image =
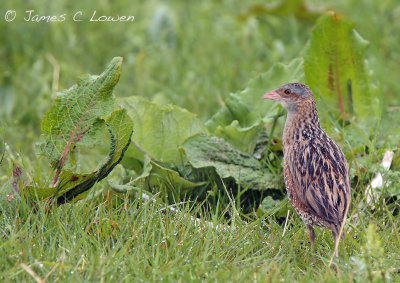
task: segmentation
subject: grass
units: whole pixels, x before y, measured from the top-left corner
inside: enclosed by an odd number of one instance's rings
[[[199,207],[188,202],[167,206],[157,196],[144,203],[110,194],[96,201],[84,200],[72,205],[64,205],[44,213],[43,206],[25,216],[20,215],[14,201],[1,204],[2,217],[0,223],[2,240],[0,251],[4,256],[0,257],[1,278],[6,281],[31,281],[34,277],[28,273],[27,267],[42,279],[47,276],[49,281],[105,281],[135,281],[140,282],[157,281],[180,281],[185,282],[202,281],[263,282],[267,281],[330,282],[400,281],[400,275],[390,269],[399,267],[399,219],[391,215],[391,210],[386,207],[372,215],[363,215],[340,245],[340,258],[334,262],[339,267],[340,275],[327,267],[333,248],[332,234],[327,229],[317,229],[316,264],[312,265],[308,236],[300,219],[291,211],[284,226],[271,216],[255,217],[250,221],[244,221],[242,217],[223,218],[219,212],[203,213]],[[234,215],[240,216],[233,203],[226,208]],[[201,222],[194,221],[190,216],[200,218]]]
[[[282,281],[293,282],[400,282],[400,275],[393,270],[400,268],[400,207],[398,198],[380,199],[374,211],[366,210],[339,247],[340,258],[334,263],[339,267],[340,275],[327,267],[333,248],[332,234],[326,229],[316,229],[316,263],[312,265],[308,236],[299,217],[290,209],[289,218],[279,217],[271,211],[244,213],[239,206],[241,195],[228,196],[222,191],[209,205],[187,200],[177,204],[170,204],[159,194],[145,203],[133,197],[113,194],[104,181],[95,187],[90,198],[75,203],[52,208],[45,213],[41,203],[36,209],[25,207],[18,198],[12,200],[11,168],[6,155],[0,170],[0,279],[7,282],[34,281],[34,275],[49,281],[168,281],[195,282],[199,281],[270,282]],[[0,59],[4,62],[0,66],[0,138],[22,157],[24,167],[37,174],[32,178],[46,180],[42,173],[48,171],[46,160],[35,158],[34,145],[40,134],[40,120],[49,108],[56,91],[72,85],[77,74],[100,72],[113,56],[125,57],[122,76],[116,91],[117,96],[140,95],[163,104],[171,103],[187,108],[205,121],[219,108],[228,94],[243,89],[248,81],[277,62],[285,63],[302,54],[314,22],[303,21],[291,15],[284,17],[263,15],[239,22],[237,15],[260,1],[153,1],[100,1],[94,8],[92,1],[82,0],[79,6],[53,1],[51,5],[44,1],[37,1],[33,4],[22,0],[5,0],[0,12],[15,8],[19,14],[32,8],[43,14],[54,14],[78,10],[89,11],[96,9],[99,14],[116,14],[122,11],[136,16],[134,25],[79,23],[32,24],[20,20],[10,24],[0,19]],[[398,188],[400,161],[398,153],[399,136],[398,131],[400,91],[398,80],[400,25],[396,0],[368,1],[331,1],[322,4],[317,1],[306,1],[309,6],[325,9],[332,8],[352,18],[360,35],[370,41],[366,59],[383,99],[384,106],[379,126],[371,125],[375,132],[354,133],[338,131],[336,138],[352,161],[351,167],[361,177],[352,181],[353,198],[350,216],[357,214],[365,201],[364,189],[371,179],[385,150],[392,149],[396,152],[390,175],[391,187]],[[369,153],[361,159],[367,145]],[[201,226],[192,217],[201,219]],[[203,225],[208,221],[214,225]]]

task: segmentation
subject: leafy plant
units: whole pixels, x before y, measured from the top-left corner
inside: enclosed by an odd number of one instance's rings
[[[271,188],[279,189],[279,181],[263,161],[257,160],[253,155],[257,143],[266,137],[260,135],[264,126],[264,121],[270,121],[273,116],[272,111],[276,103],[268,101],[261,101],[261,95],[268,90],[288,81],[303,81],[303,60],[299,58],[294,60],[288,65],[276,64],[267,72],[250,81],[245,90],[230,95],[225,104],[216,114],[203,125],[193,113],[174,105],[165,106],[150,102],[140,97],[132,96],[118,100],[118,104],[127,109],[129,115],[133,118],[135,131],[134,144],[126,155],[127,159],[122,164],[131,170],[131,182],[123,185],[112,183],[111,187],[120,192],[125,192],[142,188],[153,192],[163,184],[173,190],[178,188],[182,194],[202,185],[209,184],[209,180],[204,180],[198,176],[190,176],[194,169],[214,168],[219,178],[225,179],[232,178],[235,184],[253,190],[265,191]],[[211,136],[206,134],[207,129]]]
[[[81,199],[88,190],[93,187],[93,185],[105,178],[121,160],[130,144],[133,124],[131,118],[126,114],[126,110],[122,109],[113,112],[107,120],[106,123],[111,136],[111,143],[109,155],[107,161],[97,170],[93,172],[84,174],[79,174],[71,170],[62,170],[58,180],[56,186],[46,187],[26,186],[23,190],[24,193],[31,198],[34,199],[36,194],[39,199],[48,199],[52,197],[56,198],[58,204]]]
[[[182,148],[188,158],[191,165],[196,168],[214,167],[221,178],[226,178],[233,177],[238,184],[245,188],[249,188],[255,190],[266,190],[269,188],[278,188],[278,182],[273,174],[266,168],[262,168],[262,163],[260,162],[252,156],[238,150],[233,147],[223,139],[214,137],[210,137],[206,135],[198,135],[188,139],[182,146]]]
[[[209,130],[215,125],[215,134],[226,139],[209,137],[205,134],[206,129],[195,115],[184,109],[173,105],[163,106],[136,96],[119,99],[117,104],[124,109],[112,112],[114,108],[113,88],[120,77],[122,58],[114,58],[105,71],[99,76],[85,76],[79,79],[78,84],[58,94],[53,106],[47,113],[42,122],[43,137],[37,147],[39,153],[46,156],[56,171],[52,186],[23,185],[22,192],[26,197],[43,199],[56,198],[58,204],[82,198],[93,185],[107,176],[121,160],[125,153],[128,158],[123,164],[130,170],[131,181],[126,184],[109,183],[117,192],[126,192],[140,188],[150,191],[157,190],[163,184],[173,190],[179,189],[180,193],[184,193],[204,184],[203,180],[185,176],[197,168],[214,167],[221,179],[232,178],[238,185],[255,190],[264,190],[278,187],[278,182],[275,177],[263,163],[256,159],[252,155],[265,119],[269,119],[270,113],[266,110],[273,106],[272,102],[265,108],[256,105],[262,93],[268,89],[268,84],[279,83],[289,79],[298,80],[301,76],[302,60],[296,59],[287,66],[279,64],[266,73],[253,80],[244,91],[231,95],[225,107],[206,123]],[[111,146],[108,160],[95,171],[88,173],[79,173],[74,171],[77,161],[77,148],[84,146],[94,146],[102,137],[106,125],[111,136]],[[134,146],[127,150],[131,140],[132,126],[135,130]],[[246,150],[242,152],[238,143],[242,138]],[[250,112],[249,107],[256,108],[257,112]],[[210,156],[212,150],[214,155]]]
[[[182,195],[205,183],[195,183],[185,179],[176,171],[162,166],[157,162],[151,159],[148,155],[144,155],[143,160],[143,165],[139,173],[134,173],[130,172],[131,181],[126,184],[120,184],[120,179],[109,181],[110,187],[115,191],[122,193],[128,193],[133,191],[137,192],[141,191],[152,192],[159,192],[162,186],[166,187],[171,192],[176,191],[178,195]]]
[[[368,42],[362,38],[354,28],[355,24],[349,19],[334,12],[328,12],[319,19],[313,29],[309,43],[305,53],[305,59],[304,70],[307,83],[315,93],[318,104],[323,106],[327,111],[334,113],[337,117],[339,113],[343,117],[354,116],[361,119],[368,118],[377,114],[379,109],[379,101],[372,86],[370,77],[364,63],[365,52],[368,46]],[[325,122],[330,122],[328,117]]]
[[[134,144],[127,153],[127,156],[143,161],[143,151],[157,161],[168,163],[172,163],[178,166],[183,165],[185,160],[183,155],[177,149],[188,137],[205,131],[203,124],[194,114],[184,109],[174,105],[167,105],[165,106],[150,102],[138,96],[131,96],[118,100],[118,104],[125,108],[134,121],[135,135],[134,140]]]
[[[56,198],[58,204],[78,199],[97,182],[106,177],[121,160],[131,141],[131,136],[133,132],[133,122],[124,109],[114,111],[114,100],[113,89],[120,77],[122,61],[122,57],[115,57],[100,76],[84,76],[78,79],[78,83],[69,89],[59,93],[52,107],[42,121],[42,127],[43,135],[38,146],[38,152],[48,158],[52,166],[56,171],[52,185],[48,187],[39,187],[34,184],[21,188],[21,192],[32,199],[35,195],[40,199]],[[80,146],[92,146],[99,142],[105,129],[106,125],[110,134],[111,142],[108,160],[94,172],[83,174],[76,173],[72,169],[76,163],[74,152]]]

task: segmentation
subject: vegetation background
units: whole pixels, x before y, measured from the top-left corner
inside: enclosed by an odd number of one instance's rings
[[[373,210],[366,209],[340,246],[339,275],[327,267],[333,247],[332,235],[323,229],[317,231],[317,262],[312,265],[307,234],[300,219],[282,201],[279,208],[285,212],[282,216],[274,209],[259,210],[253,214],[242,211],[240,190],[233,195],[223,191],[206,204],[186,200],[172,203],[157,195],[148,202],[113,193],[106,182],[96,185],[91,198],[58,207],[45,214],[43,209],[20,211],[21,204],[11,198],[11,167],[5,155],[0,170],[1,195],[0,206],[0,277],[6,281],[55,280],[98,281],[229,281],[262,282],[269,281],[330,282],[345,281],[400,282],[400,243],[399,199],[400,193],[400,158],[398,147],[400,140],[400,86],[399,82],[400,52],[400,5],[397,0],[339,1],[238,1],[234,0],[208,1],[97,1],[80,0],[78,4],[62,1],[40,1],[4,0],[0,5],[0,137],[31,172],[38,172],[36,178],[49,170],[44,159],[37,159],[33,146],[40,135],[40,122],[58,92],[75,83],[77,75],[87,73],[99,74],[114,56],[124,56],[123,73],[115,91],[118,97],[137,95],[161,104],[173,104],[187,109],[205,121],[220,109],[229,94],[245,89],[249,80],[267,71],[277,62],[288,63],[297,57],[303,56],[317,18],[329,9],[354,21],[357,32],[370,43],[364,57],[379,99],[379,114],[361,127],[366,137],[360,139],[360,132],[349,134],[339,127],[340,142],[358,177],[353,184],[353,204],[350,215],[358,214],[365,201],[364,190],[377,171],[385,149],[395,152],[390,172],[383,176],[389,187],[381,192]],[[28,9],[40,15],[68,15],[66,21],[58,23],[26,22],[22,17]],[[95,9],[98,15],[135,15],[134,23],[108,23],[87,21]],[[69,16],[81,10],[87,18],[81,22],[73,22]],[[7,10],[16,10],[17,19],[7,23],[3,18]],[[88,168],[98,161],[87,160]]]

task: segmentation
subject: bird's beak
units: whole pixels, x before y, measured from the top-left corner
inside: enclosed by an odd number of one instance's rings
[[[275,90],[264,94],[262,97],[264,99],[279,100],[280,100],[280,96]]]

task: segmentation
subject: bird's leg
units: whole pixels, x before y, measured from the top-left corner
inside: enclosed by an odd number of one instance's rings
[[[313,228],[312,225],[307,225],[307,227],[310,239],[311,246],[312,262],[315,262],[314,250],[315,242],[315,233]]]
[[[333,228],[332,232],[334,240],[335,254],[336,257],[338,257],[338,241],[340,241],[339,234],[337,230],[336,232]]]
[[[338,245],[340,240],[339,233],[340,232],[335,229],[332,229],[332,232],[334,240],[335,249],[334,254],[337,259],[338,256]],[[334,264],[332,264],[332,267],[334,271],[338,274],[339,274],[339,267]],[[333,258],[332,256],[331,263]]]

